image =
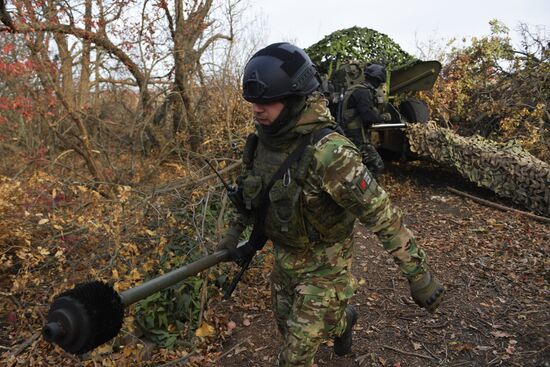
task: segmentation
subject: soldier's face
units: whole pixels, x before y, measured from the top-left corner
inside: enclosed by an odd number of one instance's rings
[[[252,110],[254,117],[258,123],[262,125],[267,126],[274,122],[284,108],[284,104],[281,102],[272,102],[274,103],[264,104],[252,103]]]

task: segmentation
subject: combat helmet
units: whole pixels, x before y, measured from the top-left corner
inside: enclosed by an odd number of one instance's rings
[[[377,64],[370,64],[365,68],[364,72],[365,78],[366,79],[370,81],[374,81],[377,84],[376,87],[382,83],[386,83],[386,69],[383,65]]]
[[[318,73],[309,56],[301,49],[289,43],[274,43],[262,49],[253,55],[245,67],[243,77],[243,97],[247,102],[265,104],[279,101],[291,95],[306,96],[310,94],[318,88],[320,84]]]

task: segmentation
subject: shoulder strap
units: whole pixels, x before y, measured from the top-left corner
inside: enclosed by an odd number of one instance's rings
[[[283,176],[292,163],[300,161],[307,146],[311,144],[315,144],[325,136],[336,131],[332,128],[327,127],[316,130],[309,134],[303,135],[300,139],[298,145],[289,155],[277,170],[266,187],[263,191],[259,206],[256,213],[255,223],[248,242],[250,242],[255,245],[256,250],[260,250],[264,246],[267,239],[264,234],[263,230],[265,219],[269,205],[269,193],[275,182]]]
[[[316,130],[311,133],[311,138],[310,143],[311,145],[315,145],[317,143],[323,138],[328,135],[334,132],[336,132],[340,133],[340,127],[336,125],[334,126],[321,128]]]
[[[243,151],[243,162],[246,167],[248,170],[252,169],[252,165],[254,157],[255,150],[256,150],[259,138],[258,137],[255,133],[252,133],[248,135]]]
[[[362,83],[360,83],[352,86],[347,90],[342,101],[342,110],[339,123],[342,128],[345,129],[348,123],[349,116],[345,116],[347,113],[349,102],[349,100],[355,91],[359,89],[367,89],[368,91],[368,87]]]
[[[304,153],[305,150],[308,145],[313,145],[320,141],[324,137],[329,134],[336,131],[336,128],[327,127],[315,130],[309,134],[303,135],[301,137],[297,147],[291,152],[272,177],[262,195],[262,200],[260,203],[260,207],[262,206],[264,199],[267,203],[268,201],[269,192],[276,181],[282,177],[283,175],[294,162],[299,162]]]

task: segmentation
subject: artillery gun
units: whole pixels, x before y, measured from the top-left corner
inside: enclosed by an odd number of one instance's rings
[[[510,199],[536,213],[546,216],[550,215],[550,166],[533,156],[513,142],[505,143],[497,143],[479,136],[463,137],[451,130],[439,126],[432,122],[428,123],[429,117],[428,106],[422,100],[410,96],[412,92],[430,90],[433,86],[441,69],[441,64],[436,61],[420,61],[416,60],[387,72],[387,81],[377,96],[379,113],[389,112],[392,120],[387,123],[373,125],[369,131],[373,144],[382,151],[397,154],[403,158],[413,158],[424,157],[454,169],[465,178],[481,187],[487,188],[499,195]],[[332,113],[338,118],[338,107],[341,103],[345,90],[364,81],[364,64],[348,61],[331,74],[328,85],[334,89],[328,93]]]
[[[430,113],[426,104],[411,95],[417,91],[431,90],[441,70],[441,64],[436,61],[419,61],[404,51],[386,35],[369,28],[352,27],[331,33],[305,50],[316,64],[320,72],[326,75],[323,91],[330,101],[331,112],[338,118],[338,104],[343,100],[345,89],[364,81],[363,70],[367,62],[376,62],[386,65],[387,75],[384,92],[379,93],[378,111],[391,113],[391,122],[376,125],[370,130],[371,140],[382,152],[391,152],[403,158],[424,157],[456,170],[465,178],[481,187],[488,188],[500,196],[508,198],[532,211],[546,216],[550,216],[550,165],[538,159],[514,142],[498,143],[478,136],[464,137],[451,130],[428,121]]]
[[[419,123],[426,123],[429,119],[430,114],[427,104],[418,98],[411,96],[414,92],[431,90],[441,70],[441,64],[437,61],[425,61],[415,60],[395,69],[387,71],[387,81],[377,91],[378,109],[380,113],[388,112],[391,116],[391,120],[383,124],[375,124],[370,128],[371,140],[375,146],[385,151],[396,153],[403,157],[412,156],[404,131],[408,124]],[[325,85],[325,94],[328,94],[329,102],[329,107],[339,123],[341,120],[341,108],[345,91],[354,86],[364,82],[364,76],[363,71],[366,63],[352,61],[344,63],[332,73]]]

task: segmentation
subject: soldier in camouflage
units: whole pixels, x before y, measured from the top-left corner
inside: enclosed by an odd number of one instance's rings
[[[363,158],[363,162],[375,177],[382,173],[384,166],[382,159],[371,142],[369,131],[368,131],[373,124],[386,122],[391,120],[391,115],[388,113],[381,113],[376,106],[380,104],[377,99],[378,90],[386,81],[386,70],[383,65],[375,64],[369,64],[364,71],[365,82],[353,86],[347,90],[342,102],[342,124],[345,134],[359,149]]]
[[[403,223],[399,210],[391,204],[387,193],[382,189],[362,162],[361,156],[355,145],[339,133],[332,131],[308,145],[301,157],[289,167],[285,174],[272,185],[263,230],[274,246],[275,264],[272,273],[272,307],[278,328],[284,339],[284,345],[278,359],[280,366],[311,366],[318,347],[325,339],[334,338],[334,351],[338,356],[351,352],[352,329],[357,320],[357,311],[347,303],[358,287],[351,271],[354,223],[357,218],[378,236],[384,247],[399,265],[402,273],[409,281],[413,298],[422,307],[434,311],[441,301],[444,289],[427,269],[425,252],[417,246],[413,234]],[[324,128],[335,128],[335,123],[326,106],[326,100],[316,90],[319,84],[313,64],[302,49],[287,43],[275,43],[261,50],[252,57],[246,66],[243,78],[243,96],[251,103],[256,122],[256,133],[249,137],[243,158],[243,170],[237,182],[242,192],[242,200],[251,213],[259,207],[262,193],[281,164],[299,144],[300,138]],[[251,224],[253,216],[239,215],[231,225],[218,246],[229,250],[234,260],[239,261],[242,252],[237,249],[239,237],[246,226]]]

